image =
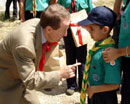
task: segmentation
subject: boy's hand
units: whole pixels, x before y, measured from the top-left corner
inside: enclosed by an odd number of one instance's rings
[[[94,94],[94,86],[90,86],[89,88],[88,86],[87,93],[90,100]]]

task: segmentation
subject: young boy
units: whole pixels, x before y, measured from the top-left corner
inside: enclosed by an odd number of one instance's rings
[[[96,41],[92,49],[89,51],[89,55],[86,62],[83,79],[82,84],[81,94],[80,101],[81,101],[80,104],[85,104],[86,96],[86,92],[87,90],[88,98],[88,104],[118,104],[117,101],[117,96],[116,91],[119,87],[121,81],[120,66],[120,60],[118,59],[113,61],[109,63],[106,63],[104,62],[102,53],[106,47],[114,47],[114,40],[111,38],[110,33],[111,30],[115,24],[116,16],[116,15],[112,10],[107,7],[103,6],[98,6],[92,10],[88,16],[88,18],[78,23],[80,25],[87,29],[89,32],[94,41]],[[89,87],[87,89],[87,79],[89,83]]]

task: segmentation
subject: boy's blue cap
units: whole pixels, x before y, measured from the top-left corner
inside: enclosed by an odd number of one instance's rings
[[[117,15],[109,8],[105,6],[100,6],[93,8],[91,12],[90,13],[87,18],[77,23],[82,26],[93,24],[96,24],[102,26],[107,26],[111,28],[113,28],[116,22],[116,19]]]

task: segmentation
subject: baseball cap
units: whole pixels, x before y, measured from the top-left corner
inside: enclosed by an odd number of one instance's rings
[[[116,20],[117,15],[109,8],[105,6],[98,6],[94,8],[93,8],[91,12],[89,13],[87,18],[77,23],[81,26],[83,26],[92,24],[96,24],[102,26],[107,26],[111,28],[113,28],[115,26]]]

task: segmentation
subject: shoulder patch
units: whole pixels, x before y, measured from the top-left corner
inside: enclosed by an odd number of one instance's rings
[[[100,80],[100,76],[97,74],[93,74],[93,76],[92,76],[94,81],[96,81],[96,82]]]
[[[116,64],[115,61],[110,61],[110,65],[114,66]]]

